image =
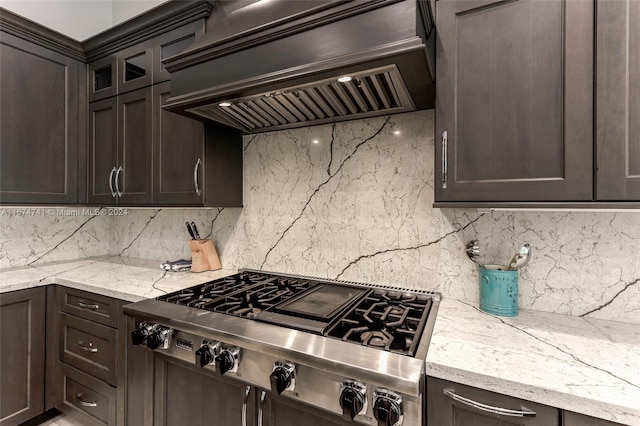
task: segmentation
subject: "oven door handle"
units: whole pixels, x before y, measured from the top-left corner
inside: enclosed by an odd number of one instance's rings
[[[513,417],[536,417],[536,412],[529,410],[514,410],[488,405],[470,399],[457,394],[452,389],[444,389],[443,393],[450,398],[461,403],[472,407],[478,410],[494,414]]]
[[[248,398],[251,390],[251,386],[246,386],[243,402],[242,407],[242,426],[247,426],[247,408]]]
[[[258,421],[257,426],[263,426],[263,408],[266,395],[266,391],[262,391],[260,398],[258,409]]]

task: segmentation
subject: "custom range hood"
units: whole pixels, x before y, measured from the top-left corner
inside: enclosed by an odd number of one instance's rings
[[[182,53],[164,60],[163,64],[171,73],[171,96],[164,105],[165,109],[200,120],[217,122],[240,130],[244,133],[254,133],[432,108],[434,103],[434,41],[435,37],[432,0],[355,0],[347,1],[325,0],[224,0],[215,2],[213,11],[207,23],[207,33]]]

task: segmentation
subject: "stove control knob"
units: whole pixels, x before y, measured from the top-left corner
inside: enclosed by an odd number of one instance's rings
[[[159,349],[168,349],[172,332],[172,330],[166,327],[156,325],[153,329],[152,333],[147,337],[146,342],[147,347],[152,350]]]
[[[360,382],[352,380],[344,380],[341,385],[340,401],[340,405],[342,409],[342,419],[349,421],[353,421],[356,415],[365,414],[367,409],[366,386]]]
[[[140,345],[145,343],[147,338],[152,331],[153,325],[146,322],[141,322],[136,330],[132,331],[131,336],[133,346],[134,345]]]
[[[403,419],[403,410],[402,399],[400,395],[385,389],[376,389],[373,398],[374,403],[373,410],[375,418],[378,422],[378,426],[397,426],[402,425]]]
[[[219,344],[204,340],[201,345],[199,349],[195,351],[196,361],[196,365],[198,365],[202,368],[214,362],[217,352],[218,352]]]
[[[219,374],[223,375],[228,372],[232,372],[233,373],[237,372],[238,368],[239,349],[234,347],[222,347],[219,352],[215,359],[216,370]]]
[[[281,361],[276,361],[272,372],[270,376],[271,390],[279,395],[286,390],[294,391],[295,387],[295,367],[292,363]]]

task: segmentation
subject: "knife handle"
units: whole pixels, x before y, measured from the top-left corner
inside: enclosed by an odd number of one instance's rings
[[[192,228],[189,222],[185,222],[185,224],[190,235],[195,241],[196,237]]]
[[[196,225],[195,222],[192,221],[191,223],[191,227],[193,231],[195,238],[195,239],[199,240],[201,239]]]

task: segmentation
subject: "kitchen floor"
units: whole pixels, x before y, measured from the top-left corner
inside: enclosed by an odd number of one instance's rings
[[[62,414],[55,417],[39,425],[40,426],[84,426],[79,422],[70,417],[69,417]]]

